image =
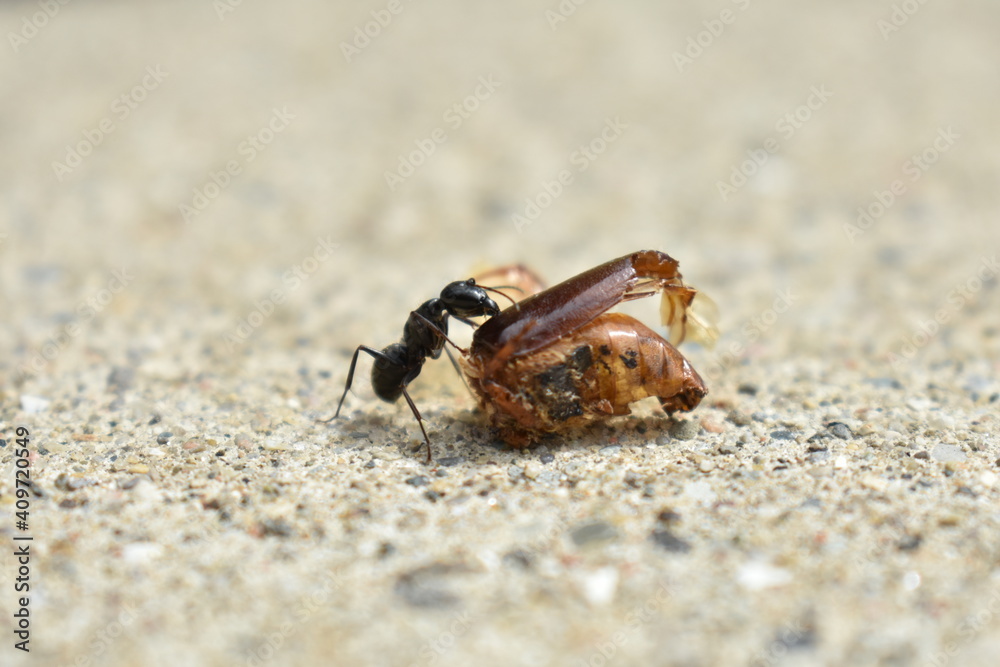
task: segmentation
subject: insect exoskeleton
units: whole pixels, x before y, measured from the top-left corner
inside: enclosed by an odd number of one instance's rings
[[[612,416],[630,414],[629,404],[654,395],[668,414],[695,409],[707,392],[703,380],[673,345],[634,317],[605,311],[620,302],[662,293],[661,314],[677,343],[687,335],[710,343],[717,334],[714,323],[692,308],[698,291],[683,284],[676,261],[659,251],[639,251],[597,267],[528,298],[486,321],[476,332],[468,355],[463,355],[462,364],[470,385],[492,422],[509,445],[528,446],[547,433],[559,432]],[[711,308],[702,308],[711,317]]]

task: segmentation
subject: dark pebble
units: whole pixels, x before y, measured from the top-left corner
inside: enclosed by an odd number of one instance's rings
[[[762,411],[755,411],[750,415],[752,420],[758,422],[763,422],[767,420],[767,414]]]
[[[615,540],[618,536],[618,532],[614,527],[607,523],[602,521],[595,521],[575,528],[570,532],[570,536],[573,542],[578,546],[582,546],[591,543]]]
[[[531,568],[533,564],[533,559],[530,553],[522,549],[515,549],[504,554],[502,558],[503,564],[508,567],[526,570]]]
[[[974,491],[974,490],[967,486],[960,486],[955,493],[965,495],[975,498],[979,495]]]
[[[668,530],[656,530],[651,535],[651,539],[659,546],[669,552],[676,553],[686,553],[690,551],[692,547],[689,543],[678,537]]]
[[[906,535],[897,544],[898,549],[902,551],[908,551],[916,549],[921,545],[923,537],[919,535]]]
[[[672,438],[680,440],[688,440],[697,436],[700,430],[700,424],[694,420],[681,420],[673,423],[669,429],[669,433]]]
[[[56,488],[63,491],[75,491],[95,483],[88,478],[69,475],[65,473],[60,473],[57,477],[54,483]]]
[[[135,382],[135,369],[130,367],[115,366],[109,374],[107,380],[108,389],[115,391],[123,391],[132,388]]]
[[[0,448],[5,448],[7,445],[7,441],[3,439],[0,439]]]
[[[79,506],[83,503],[73,498],[67,498],[60,501],[58,506],[63,509],[72,509]]]
[[[47,494],[37,481],[29,480],[28,487],[33,495],[39,498],[46,498]]]
[[[773,439],[784,440],[794,440],[795,438],[794,433],[788,430],[777,430],[770,433],[770,437]]]
[[[291,536],[293,533],[293,528],[285,519],[279,518],[273,519],[269,518],[261,521],[260,526],[264,535],[269,535],[282,538]]]
[[[419,608],[445,608],[454,606],[460,601],[457,597],[441,587],[441,580],[450,573],[465,571],[463,567],[442,563],[435,563],[400,575],[394,587],[394,592],[410,605]]]
[[[406,479],[406,483],[416,487],[424,486],[429,484],[429,478],[423,475],[419,475]]]
[[[163,432],[158,435],[156,439],[157,444],[164,445],[168,444],[169,440],[174,435],[170,432]]]
[[[758,393],[759,389],[757,385],[750,383],[741,383],[738,387],[738,392],[746,395],[754,396]]]
[[[913,458],[917,459],[926,460],[930,460],[930,454],[926,450],[922,450],[913,454]]]
[[[424,493],[424,497],[430,501],[436,503],[442,496],[442,494],[434,490],[429,490]]]
[[[899,381],[894,378],[884,377],[880,377],[876,378],[867,378],[862,381],[877,388],[883,388],[902,389],[903,385]]]
[[[452,467],[460,464],[465,462],[465,458],[461,456],[450,456],[437,459],[437,464],[443,467]]]
[[[154,425],[161,422],[162,421],[162,417],[158,414],[154,414],[150,419],[147,425]]]
[[[670,509],[666,509],[659,512],[657,516],[657,521],[665,525],[666,526],[675,525],[681,521],[681,515],[675,511]]]
[[[545,453],[540,456],[541,463],[546,464],[552,463],[555,459],[554,455],[550,453]]]
[[[378,558],[383,559],[389,557],[395,554],[397,551],[396,547],[390,542],[383,542],[380,546],[378,552]]]
[[[367,469],[373,469],[375,468],[377,464],[375,460],[371,459],[365,463],[363,467]]]
[[[832,422],[827,425],[828,430],[836,437],[845,440],[853,439],[853,434],[849,427],[840,422]]]
[[[732,423],[738,426],[745,426],[751,424],[751,417],[744,412],[734,409],[727,414],[727,419]]]

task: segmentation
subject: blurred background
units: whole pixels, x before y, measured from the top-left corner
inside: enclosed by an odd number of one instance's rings
[[[326,415],[339,395],[350,354],[360,342],[381,348],[399,337],[408,312],[449,283],[485,266],[524,262],[554,283],[633,249],[660,249],[679,259],[685,278],[719,303],[723,335],[716,349],[687,351],[717,398],[733,397],[750,375],[775,384],[831,375],[819,398],[861,379],[922,393],[931,377],[938,387],[972,392],[969,405],[986,406],[997,391],[1000,327],[997,323],[1000,180],[1000,5],[994,2],[719,0],[707,3],[579,0],[433,3],[391,0],[354,3],[144,2],[0,2],[0,60],[0,398],[6,423],[56,407],[117,407],[107,388],[154,387],[149,403],[182,412],[198,402],[171,406],[174,392],[210,378],[229,378],[228,390],[296,395],[297,374],[323,377],[298,406]],[[415,389],[419,404],[449,413],[451,399],[435,403],[446,368]],[[692,666],[714,650],[705,634],[687,644]],[[349,409],[370,412],[371,388],[359,381]],[[413,436],[406,411],[384,408],[387,422]],[[85,417],[54,411],[51,419],[74,431]]]
[[[56,359],[63,366],[89,345],[117,362],[134,346],[200,352],[221,343],[272,289],[286,290],[287,301],[253,335],[253,343],[286,345],[291,337],[313,337],[316,352],[396,338],[406,312],[476,266],[524,261],[554,282],[635,248],[658,248],[680,259],[686,278],[719,301],[729,342],[748,343],[738,330],[788,288],[799,301],[754,344],[768,346],[792,330],[796,343],[816,353],[845,348],[884,362],[887,354],[996,248],[998,146],[997,9],[991,2],[948,4],[730,2],[692,3],[475,3],[458,6],[299,3],[277,7],[221,0],[215,3],[2,3],[8,47],[0,63],[4,83],[0,268],[7,309],[5,369],[38,352],[82,302],[101,290],[116,268],[129,267],[135,277]],[[297,284],[281,277],[313,252],[320,238],[338,248]]]

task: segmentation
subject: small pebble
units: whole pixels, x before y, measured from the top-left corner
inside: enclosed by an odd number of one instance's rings
[[[930,454],[925,450],[921,450],[913,455],[913,459],[930,460]]]
[[[156,439],[157,444],[164,445],[168,443],[170,438],[174,435],[170,432],[163,432],[158,435]]]
[[[669,433],[672,438],[680,440],[688,440],[694,438],[698,433],[700,429],[700,424],[693,420],[681,420],[673,423],[669,429]]]
[[[698,467],[699,471],[703,473],[711,472],[714,468],[714,463],[708,459],[704,459],[699,462]]]
[[[409,478],[405,480],[405,483],[416,487],[425,486],[429,484],[429,477],[422,475],[418,475]]]
[[[546,464],[552,463],[555,459],[554,455],[550,453],[545,453],[540,456],[541,463]]]
[[[534,480],[538,477],[542,470],[540,464],[534,461],[527,461],[523,467],[523,475],[528,479]]]
[[[621,445],[609,445],[599,449],[598,453],[604,456],[611,456],[617,454],[621,451]]]
[[[85,477],[78,475],[68,475],[65,473],[60,473],[57,477],[54,483],[57,489],[64,491],[74,491],[93,484],[93,481]]]
[[[533,559],[530,552],[520,549],[515,549],[504,554],[501,560],[504,565],[508,567],[526,570],[530,569],[533,563]]]
[[[770,432],[770,436],[772,439],[785,440],[794,440],[795,436],[793,432],[786,430],[778,430]]]
[[[551,470],[547,470],[542,472],[533,480],[542,484],[554,484],[558,483],[560,478],[559,474]]]
[[[967,460],[967,455],[958,445],[942,444],[935,445],[931,452],[931,457],[938,461],[945,462],[961,462]]]
[[[880,377],[876,378],[867,378],[862,381],[877,388],[883,388],[902,389],[903,386],[898,379],[886,377]]]
[[[676,553],[687,553],[692,549],[689,543],[673,534],[670,530],[658,530],[651,533],[651,538],[655,544],[669,552]]]
[[[107,386],[109,390],[119,392],[132,388],[135,383],[135,368],[129,367],[115,366],[109,374],[107,378]]]
[[[709,419],[705,418],[701,420],[701,428],[707,432],[712,433],[720,433],[724,432],[725,428],[721,424]]]
[[[460,464],[465,462],[465,458],[461,456],[451,456],[447,457],[444,457],[436,460],[437,464],[443,467],[452,467]]]
[[[746,395],[754,396],[758,393],[759,389],[757,385],[750,383],[741,383],[738,387],[738,392]]]
[[[831,454],[827,451],[814,451],[807,456],[808,462],[814,464],[818,464],[827,462],[830,458]]]
[[[260,527],[261,531],[264,536],[272,536],[285,538],[291,536],[294,532],[292,527],[287,520],[280,518],[267,518],[260,522]]]
[[[21,410],[28,414],[35,414],[43,412],[49,408],[51,401],[45,397],[23,394],[20,397],[20,402]]]
[[[840,422],[832,422],[827,424],[827,428],[834,436],[843,440],[848,440],[853,438],[853,434],[849,427]]]
[[[619,576],[618,570],[610,565],[593,571],[582,574],[580,579],[583,596],[591,606],[596,606],[604,605],[612,601],[618,588]]]
[[[521,466],[512,465],[508,467],[508,476],[513,480],[517,480],[524,476],[524,470]]]
[[[751,423],[751,419],[749,415],[741,411],[735,409],[728,412],[727,418],[730,422],[738,426],[746,426]]]
[[[596,521],[579,526],[573,529],[570,533],[571,540],[578,546],[600,542],[610,541],[618,538],[618,532],[614,527],[607,523],[602,521]]]

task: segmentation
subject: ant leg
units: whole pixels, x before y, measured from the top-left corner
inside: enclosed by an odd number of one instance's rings
[[[417,420],[423,434],[427,448],[427,464],[432,463],[432,453],[430,441],[423,424],[423,419],[415,404],[404,387],[402,393]]]
[[[474,329],[478,328],[481,325],[469,319],[455,315],[451,315],[454,319],[467,325],[471,328]],[[451,344],[464,353],[467,352],[456,346],[453,343]],[[450,340],[447,342],[451,342]]]
[[[439,334],[449,343],[459,351],[465,355],[469,351],[458,346],[438,327],[432,322],[418,312],[416,311],[411,311],[410,317],[414,316],[418,318]],[[463,318],[455,318],[474,327],[475,324]]]
[[[353,355],[345,388],[340,400],[334,416],[326,420],[316,420],[322,423],[328,423],[337,418],[347,394],[352,385],[354,375],[359,353],[363,351],[377,359],[385,359],[391,362],[382,352],[360,344]]]
[[[445,351],[454,369],[461,379],[466,388],[475,399],[475,397],[458,363],[455,359],[449,348],[445,347]]]

